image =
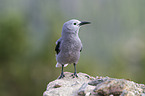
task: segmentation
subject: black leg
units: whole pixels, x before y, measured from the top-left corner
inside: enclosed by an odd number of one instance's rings
[[[74,62],[74,67],[75,71],[73,75],[72,73],[73,79],[75,77],[79,77],[77,75],[76,68],[76,64]]]
[[[58,79],[62,79],[61,78],[65,77],[64,72],[63,74],[63,69],[64,65],[62,65],[61,75],[60,75]]]

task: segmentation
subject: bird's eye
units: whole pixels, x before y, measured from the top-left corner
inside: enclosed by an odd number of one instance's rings
[[[73,24],[76,25],[76,23]]]

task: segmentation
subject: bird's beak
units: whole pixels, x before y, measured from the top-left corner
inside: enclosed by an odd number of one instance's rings
[[[81,26],[86,24],[90,24],[92,22],[83,21],[78,25]]]

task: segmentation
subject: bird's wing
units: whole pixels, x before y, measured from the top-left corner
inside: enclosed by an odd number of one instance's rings
[[[82,50],[83,46],[81,46],[80,53]]]
[[[56,45],[55,50],[57,54],[61,51],[60,50],[61,38],[56,41]]]
[[[82,51],[82,47],[81,46],[80,53]]]

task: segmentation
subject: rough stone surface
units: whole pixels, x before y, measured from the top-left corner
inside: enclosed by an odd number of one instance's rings
[[[123,79],[118,79],[106,77],[97,77],[95,78],[84,73],[78,73],[78,78],[72,78],[72,76],[70,76],[74,73],[66,72],[64,73],[65,77],[61,79],[57,79],[51,82],[47,85],[47,89],[46,90],[43,94],[43,96],[145,96],[145,85],[143,84],[138,84],[132,81],[127,80]]]

